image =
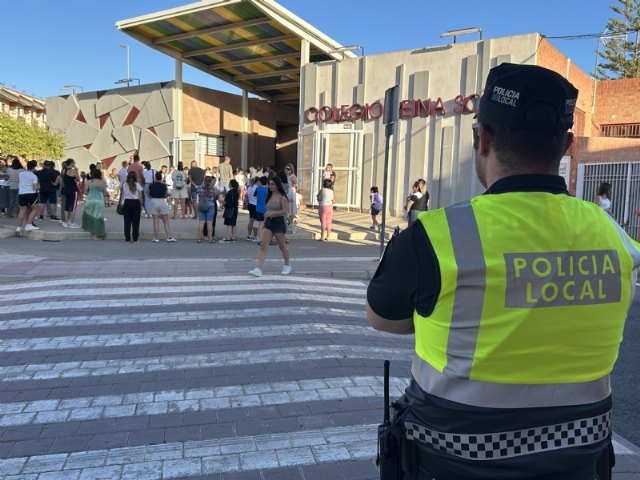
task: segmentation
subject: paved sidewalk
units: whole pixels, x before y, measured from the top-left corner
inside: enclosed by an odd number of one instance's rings
[[[369,214],[350,212],[338,209],[334,212],[333,227],[331,235],[331,240],[352,241],[358,241],[374,243],[379,241],[379,234],[369,228],[371,224],[371,218]],[[45,218],[43,221],[35,220],[40,230],[29,232],[23,232],[23,236],[29,239],[51,241],[59,241],[67,239],[91,239],[90,234],[80,229],[73,229],[63,228],[60,222],[52,222]],[[287,236],[292,239],[318,239],[320,234],[320,227],[317,210],[308,208],[299,215],[298,225]],[[105,211],[107,239],[112,240],[124,240],[123,218],[116,213],[115,207],[107,207]],[[178,219],[170,221],[172,232],[179,240],[196,239],[197,231],[197,219]],[[0,238],[5,238],[16,235],[16,218],[0,217]],[[247,235],[248,211],[240,210],[237,225],[237,237],[242,240]],[[153,236],[153,226],[152,219],[142,217],[141,222],[141,240],[150,240]],[[407,222],[401,217],[387,217],[386,235],[388,239],[396,226],[405,227]],[[223,238],[226,231],[222,215],[218,213],[215,233],[217,238]],[[81,224],[83,204],[80,204],[76,213],[76,223]],[[160,223],[160,240],[165,238],[163,227]]]

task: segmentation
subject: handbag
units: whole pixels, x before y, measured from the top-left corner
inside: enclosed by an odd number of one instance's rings
[[[229,219],[229,220],[233,219],[234,215],[234,208],[232,207],[225,207],[224,211],[223,212],[223,218],[225,219]]]
[[[116,210],[117,214],[120,215],[124,215],[124,212],[123,205],[120,201],[117,205]]]
[[[208,196],[206,195],[199,195],[198,198],[198,203],[197,207],[200,212],[206,213],[209,211],[210,207],[210,200]]]

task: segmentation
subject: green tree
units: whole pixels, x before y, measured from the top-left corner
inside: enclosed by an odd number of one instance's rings
[[[23,119],[15,119],[5,113],[0,115],[0,155],[15,154],[13,155],[25,154],[27,158],[60,160],[64,154],[65,139],[63,135],[58,133],[50,133],[47,129],[40,127],[28,125]]]
[[[603,47],[598,53],[599,57],[604,61],[597,66],[595,74],[597,79],[630,78],[640,77],[640,0],[620,0],[615,4],[609,6],[617,16],[610,18],[607,23],[605,34],[601,39]]]

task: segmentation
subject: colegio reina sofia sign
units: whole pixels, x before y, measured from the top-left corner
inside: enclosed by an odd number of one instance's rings
[[[305,110],[305,119],[307,123],[340,122],[349,122],[359,120],[375,120],[383,117],[384,111],[384,105],[380,100],[369,104],[360,104],[332,106],[311,107]],[[442,97],[433,100],[429,98],[425,99],[403,100],[399,102],[398,115],[400,119],[441,115],[447,115],[447,109]],[[453,100],[453,114],[477,113],[477,106],[480,95],[475,93],[467,96],[457,95]]]

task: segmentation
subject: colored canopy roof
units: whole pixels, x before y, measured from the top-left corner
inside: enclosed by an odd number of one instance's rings
[[[302,39],[310,42],[309,62],[315,62],[356,56],[352,52],[341,50],[342,46],[272,0],[203,0],[189,5],[117,22],[118,29],[151,47],[241,88],[268,99],[283,103],[299,103],[301,52]]]

